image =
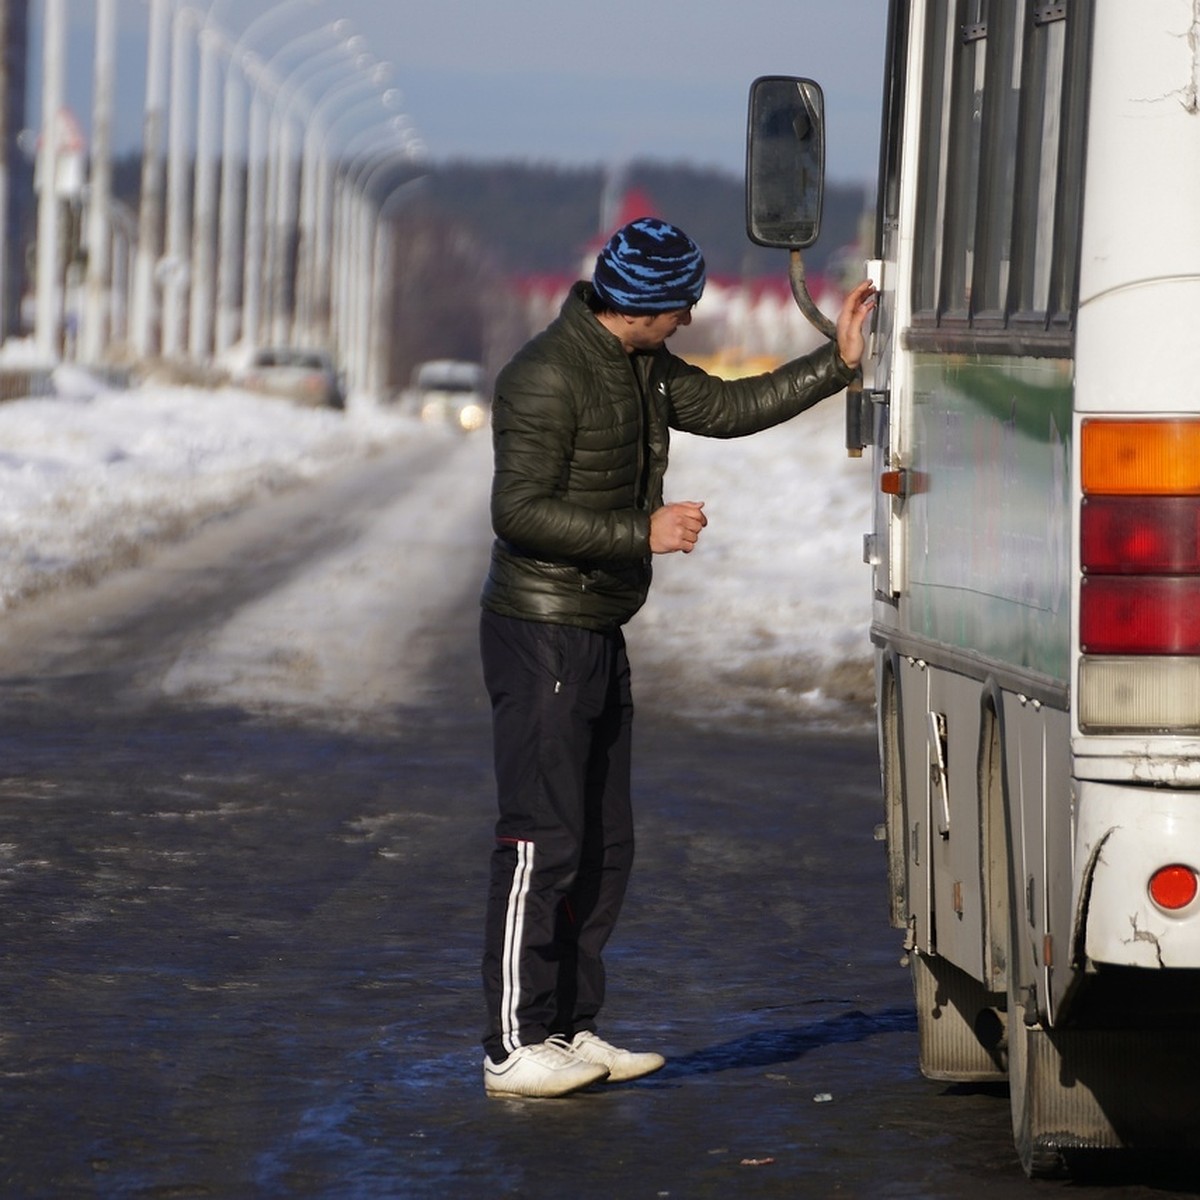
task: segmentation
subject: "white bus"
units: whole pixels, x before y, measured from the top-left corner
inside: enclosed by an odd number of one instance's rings
[[[1029,1175],[1061,1174],[1100,1153],[1200,1149],[1200,150],[1200,6],[1193,0],[891,0],[873,275],[881,289],[860,405],[876,502],[865,554],[872,567],[878,711],[892,923],[904,931],[918,1014],[921,1071],[937,1080],[1009,1079],[1016,1150]],[[756,82],[751,103],[747,206],[751,236],[764,244],[803,247],[817,235],[824,134],[819,87],[776,77]]]

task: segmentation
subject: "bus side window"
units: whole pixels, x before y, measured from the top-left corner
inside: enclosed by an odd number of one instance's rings
[[[985,74],[990,88],[990,28],[985,19],[983,0],[967,0],[966,23],[954,31],[949,82],[953,92],[945,172],[947,180],[942,270],[939,304],[940,315],[953,321],[969,320],[977,216],[979,209],[980,164],[983,121]]]
[[[1019,165],[1016,184],[1017,206],[1014,284],[1010,298],[1010,309],[1025,318],[1046,313],[1049,309],[1051,270],[1054,248],[1056,193],[1059,177],[1066,21],[1034,22],[1027,27],[1028,41],[1023,75]]]
[[[1017,140],[1023,42],[1020,33],[1021,4],[993,5],[988,24],[988,75],[983,112],[985,153],[980,174],[980,207],[976,240],[975,273],[971,308],[974,317],[990,325],[1004,325],[1012,252],[1012,235],[1017,155]]]
[[[1016,334],[1054,328],[1060,336],[1069,329],[1075,299],[1083,142],[1078,91],[1085,83],[1090,17],[1086,3],[1046,4],[1033,0],[991,5],[982,0],[963,0],[957,5],[931,4],[926,11],[921,87],[917,209],[919,259],[914,265],[912,296],[914,327]]]
[[[917,220],[920,227],[916,239],[922,254],[914,266],[912,306],[917,320],[923,323],[935,322],[938,309],[938,281],[940,277],[942,241],[938,231],[943,228],[946,198],[945,146],[948,138],[949,103],[946,86],[949,73],[946,65],[951,48],[951,5],[931,5],[927,21],[924,54],[925,66],[920,95],[920,158],[917,166],[918,174]]]

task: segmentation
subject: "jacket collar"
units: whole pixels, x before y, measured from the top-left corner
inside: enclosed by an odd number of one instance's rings
[[[588,299],[592,291],[590,282],[582,280],[572,286],[560,310],[560,319],[573,336],[579,336],[591,350],[617,361],[628,361],[628,356],[619,339],[604,327],[588,305]]]

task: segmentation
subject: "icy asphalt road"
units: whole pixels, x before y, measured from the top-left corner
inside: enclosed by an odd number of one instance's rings
[[[479,1083],[477,952],[492,809],[487,717],[475,657],[476,593],[486,554],[486,447],[443,439],[399,449],[226,518],[88,591],[66,591],[4,617],[0,664],[0,1186],[3,1196],[656,1197],[1013,1197],[1075,1190],[1023,1181],[1011,1149],[1004,1089],[948,1088],[915,1073],[914,1021],[896,933],[886,927],[875,757],[867,737],[804,734],[763,716],[752,728],[698,730],[645,700],[638,739],[639,858],[628,906],[610,956],[609,1036],[659,1046],[670,1062],[656,1077],[558,1102],[488,1102]],[[1108,1182],[1088,1194],[1139,1198],[1165,1192],[1147,1181]],[[476,489],[480,522],[463,523],[463,489]]]

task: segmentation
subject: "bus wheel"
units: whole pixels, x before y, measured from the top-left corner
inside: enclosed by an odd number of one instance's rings
[[[1066,1165],[1060,1148],[1052,1139],[1036,1131],[1034,1113],[1054,1098],[1052,1093],[1061,1092],[1056,1075],[1057,1053],[1044,1030],[1030,1027],[1025,1023],[1023,1006],[1010,985],[1009,996],[1007,1042],[1008,1073],[1014,1143],[1023,1169],[1029,1178],[1054,1178],[1066,1174]],[[1015,975],[1010,958],[1010,979]]]
[[[1046,1029],[1026,1024],[1020,996],[1012,989],[1009,996],[1008,1060],[1014,1142],[1023,1168],[1028,1176],[1046,1178],[1075,1173],[1081,1166],[1092,1176],[1109,1169],[1130,1152],[1163,1154],[1167,1163],[1182,1155],[1194,1174],[1200,1126],[1200,1111],[1193,1082],[1200,1067],[1200,1032],[1190,1028],[1112,1029]]]
[[[1041,1026],[1027,1024],[1028,985],[1022,985],[1026,974],[1020,936],[1021,915],[1025,911],[1016,893],[1016,884],[1011,882],[1008,899],[1007,990],[1006,1044],[1013,1140],[1023,1169],[1030,1178],[1055,1178],[1068,1173],[1059,1140],[1066,1132],[1077,1129],[1079,1116],[1073,1094],[1083,1089],[1065,1089],[1060,1081],[1063,1066],[1056,1045]],[[1089,1095],[1088,1109],[1095,1107]]]

